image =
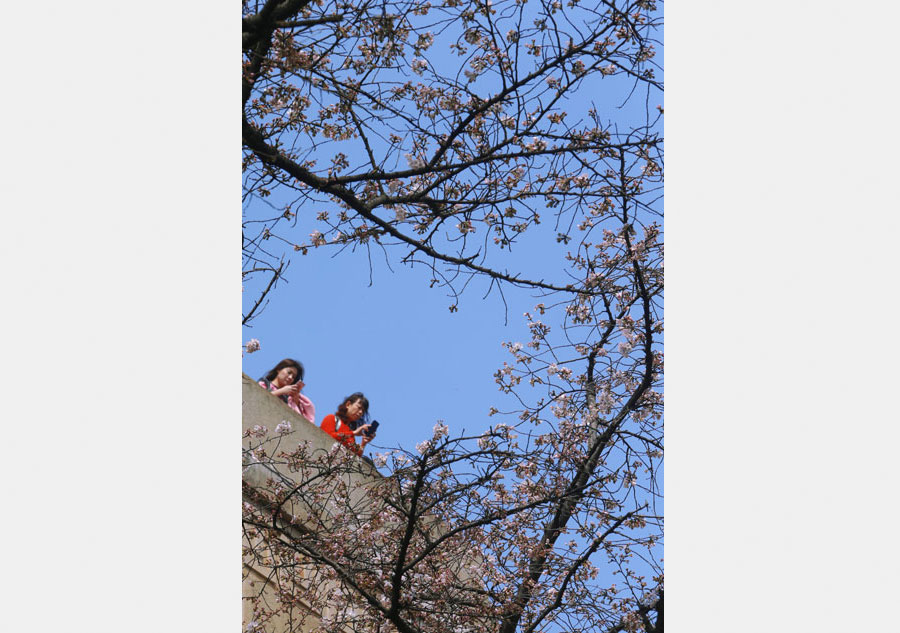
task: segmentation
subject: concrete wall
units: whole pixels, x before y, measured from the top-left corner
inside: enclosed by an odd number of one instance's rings
[[[278,443],[278,450],[289,452],[300,442],[307,441],[313,451],[330,451],[335,443],[332,437],[297,413],[277,397],[272,395],[247,376],[242,375],[242,430],[246,431],[258,425],[266,427],[270,437],[275,437],[275,428],[283,421],[289,421],[292,427],[292,432],[281,437]],[[253,488],[266,489],[268,480],[274,478],[282,480],[287,485],[295,484],[296,475],[278,463],[256,464],[247,454],[246,450],[258,445],[260,439],[246,436],[243,440],[243,482]],[[275,596],[272,587],[265,581],[271,570],[259,565],[248,565],[244,562],[244,598],[262,592],[264,596]],[[375,468],[366,462],[359,460],[359,472],[347,473],[349,488],[356,492],[350,497],[361,496],[364,488],[384,479]],[[302,629],[293,626],[289,615],[285,615],[273,628],[270,624],[267,628],[282,631],[292,630],[308,631],[320,621],[317,613],[307,610],[312,616]],[[283,506],[284,512],[303,518],[309,510],[289,503]],[[252,606],[249,600],[244,600],[244,631],[252,616]],[[253,501],[246,494],[244,501]],[[249,545],[245,538],[243,545]],[[275,451],[269,450],[271,456]]]
[[[258,425],[267,427],[270,437],[277,437],[273,430],[284,420],[291,422],[293,432],[279,438],[279,450],[291,452],[299,442],[307,441],[312,451],[330,451],[335,443],[332,437],[295,412],[282,401],[269,393],[245,374],[242,379],[243,421],[243,431],[249,430]],[[280,480],[292,489],[297,483],[297,475],[278,463],[257,463],[247,455],[247,450],[259,444],[260,438],[248,437],[243,439],[244,456],[243,465],[243,482],[253,489],[265,490],[270,479]],[[363,512],[375,512],[371,498],[366,495],[366,488],[389,482],[370,464],[360,459],[354,462],[354,471],[341,474],[349,492],[347,501]],[[264,596],[275,594],[265,581],[272,570],[262,566],[253,567],[244,564],[244,597],[262,592]],[[313,616],[302,629],[294,627],[288,616],[283,617],[274,627],[268,626],[268,630],[307,632],[320,621],[319,615],[307,608],[306,613]],[[315,512],[316,518],[328,524],[320,509],[306,507],[298,503],[286,503],[281,507],[289,515],[293,515],[302,521]],[[244,625],[253,617],[249,601],[244,600]],[[437,520],[425,523],[437,534],[443,530],[442,525]],[[469,556],[479,559],[479,552],[473,550]],[[244,500],[252,503],[252,498],[245,494]],[[274,455],[278,451],[268,450],[268,456]],[[301,600],[303,590],[301,586],[299,593]],[[311,577],[310,582],[320,582]]]
[[[271,432],[283,419],[291,422],[294,432],[290,437],[297,441],[301,439],[309,440],[317,447],[329,450],[334,440],[329,435],[297,413],[276,396],[272,395],[246,375],[242,375],[242,427],[245,431],[257,425],[267,426]],[[331,412],[324,414],[320,411],[320,418]]]

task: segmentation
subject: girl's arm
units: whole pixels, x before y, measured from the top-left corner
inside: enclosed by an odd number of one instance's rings
[[[300,414],[312,423],[315,424],[315,407],[311,400],[303,394],[299,393],[294,396],[290,397],[296,404]]]
[[[338,439],[336,431],[336,423],[334,414],[328,414],[322,421],[321,428],[335,439]]]

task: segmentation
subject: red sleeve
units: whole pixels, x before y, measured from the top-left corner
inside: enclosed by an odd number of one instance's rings
[[[336,429],[336,420],[334,415],[330,414],[323,419],[320,427],[337,441],[342,443],[348,448],[358,454],[362,453],[356,442],[356,438],[346,425],[342,425],[340,430]]]
[[[321,428],[330,435],[336,440],[340,439],[339,438],[336,431],[335,417],[332,413],[323,418],[321,425]]]

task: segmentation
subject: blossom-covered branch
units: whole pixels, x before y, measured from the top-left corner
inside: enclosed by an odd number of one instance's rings
[[[430,271],[425,283],[446,287],[455,301],[473,280],[485,279],[488,290],[527,290],[536,304],[524,316],[525,339],[505,342],[510,357],[494,374],[504,404],[453,432],[441,421],[411,449],[388,449],[374,456],[377,470],[339,447],[325,453],[290,444],[291,429],[250,431],[245,439],[245,560],[248,574],[270,589],[250,595],[256,628],[269,631],[323,630],[526,633],[559,629],[598,633],[623,630],[661,633],[663,588],[660,474],[663,456],[662,409],[663,253],[660,200],[663,174],[662,95],[654,57],[662,14],[654,1],[482,0],[361,2],[244,1],[244,73],[245,273],[249,277],[296,254],[312,256],[318,249],[379,248],[402,263],[424,263]],[[511,256],[524,241],[541,256],[539,269]]]

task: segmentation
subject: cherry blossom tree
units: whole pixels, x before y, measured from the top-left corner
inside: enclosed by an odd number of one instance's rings
[[[263,279],[245,324],[262,310],[294,256],[314,256],[319,250],[366,249],[429,271],[423,282],[446,288],[454,311],[464,290],[480,282],[491,292],[530,292],[537,300],[526,316],[527,342],[508,342],[510,358],[495,374],[506,405],[492,410],[475,433],[439,424],[412,452],[398,449],[375,456],[387,476],[373,478],[370,466],[338,448],[319,455],[304,445],[289,450],[285,432],[248,434],[244,462],[271,474],[245,488],[245,558],[268,569],[277,600],[255,599],[250,630],[300,629],[310,608],[325,615],[320,630],[423,632],[663,631],[663,580],[661,554],[662,366],[661,93],[655,54],[662,19],[656,2],[504,0],[354,3],[325,0],[243,1],[244,276]],[[541,248],[544,268],[528,268],[512,255],[517,248]]]

